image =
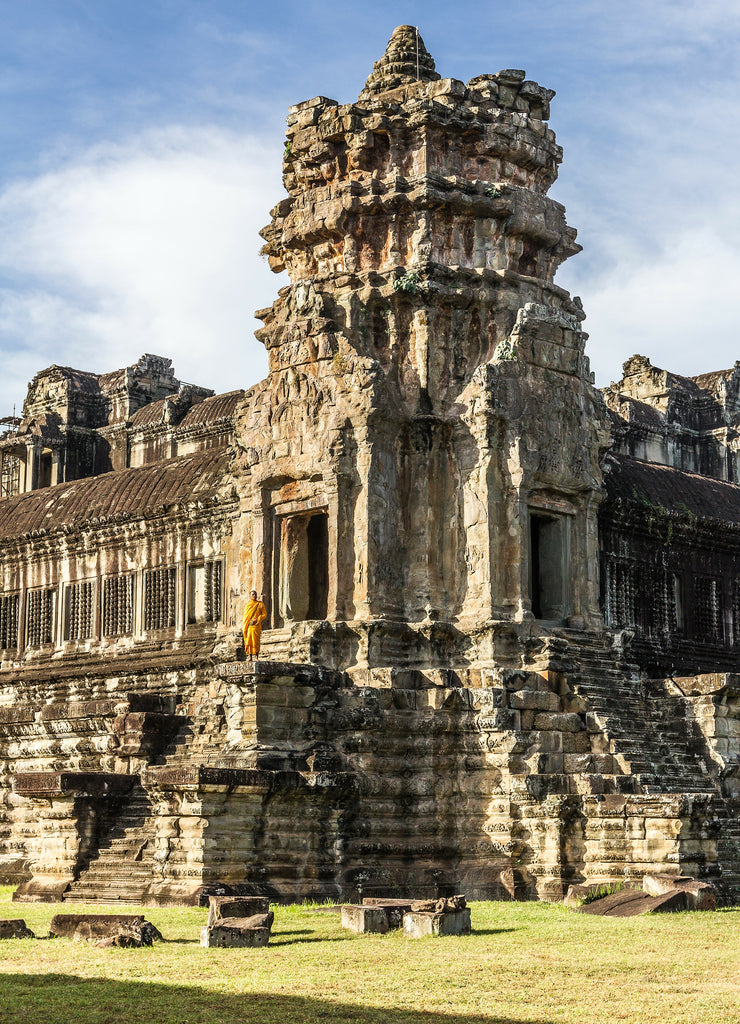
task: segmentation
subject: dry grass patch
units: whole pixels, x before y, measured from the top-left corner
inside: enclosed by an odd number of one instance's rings
[[[339,914],[298,906],[278,907],[270,946],[253,950],[201,949],[197,939],[207,911],[194,908],[146,908],[143,912],[169,941],[145,950],[102,949],[68,940],[9,940],[0,944],[0,1023],[37,1020],[60,1024],[292,1024],[296,1022],[356,1022],[360,1024],[561,1024],[738,1024],[740,1000],[740,910],[621,919],[588,917],[548,904],[475,903],[472,908],[474,934],[469,937],[408,940],[400,932],[382,936],[356,936],[341,930]],[[10,903],[10,889],[0,889],[0,917],[23,917],[37,935],[45,935],[54,912],[94,911],[110,913],[110,907]]]

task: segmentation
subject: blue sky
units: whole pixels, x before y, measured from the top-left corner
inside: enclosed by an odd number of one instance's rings
[[[135,361],[144,351],[171,356],[179,377],[223,390],[251,384],[265,374],[265,353],[253,337],[253,310],[270,304],[283,280],[270,274],[260,258],[258,230],[281,195],[280,158],[287,106],[320,93],[347,103],[355,98],[396,24],[416,23],[442,75],[464,79],[509,67],[525,68],[529,77],[557,91],[550,122],[566,152],[561,175],[551,194],[565,204],[584,251],[560,271],[558,282],[581,296],[588,316],[589,351],[599,384],[618,377],[622,360],[639,351],[657,364],[690,374],[730,365],[739,357],[740,201],[736,188],[740,102],[740,0],[621,2],[594,1],[373,3],[146,0],[0,0],[0,416],[21,405],[29,377],[52,362],[103,371]]]

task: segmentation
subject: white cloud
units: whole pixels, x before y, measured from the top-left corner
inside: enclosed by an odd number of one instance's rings
[[[655,365],[687,376],[731,366],[739,358],[737,283],[740,278],[740,253],[711,227],[688,230],[677,235],[657,260],[642,251],[625,252],[616,271],[590,287],[586,309],[588,316],[585,326],[589,333],[588,351],[600,385],[621,378],[621,363],[634,353],[646,354]]]
[[[255,309],[269,305],[282,282],[257,257],[261,241],[257,232],[269,219],[268,211],[284,194],[280,180],[280,148],[276,141],[242,137],[224,130],[171,128],[141,135],[124,144],[97,146],[52,172],[10,185],[0,195],[0,355],[3,365],[0,399],[4,410],[23,400],[26,382],[34,372],[53,362],[102,372],[133,362],[145,351],[172,357],[178,377],[222,390],[249,385],[265,374],[265,352],[253,337]]]

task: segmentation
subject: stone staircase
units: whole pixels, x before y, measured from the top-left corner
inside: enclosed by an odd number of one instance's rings
[[[260,652],[258,657],[259,661],[268,661],[285,662],[290,661],[290,644],[291,632],[290,628],[263,630],[261,636]]]
[[[573,691],[587,702],[588,712],[609,737],[611,750],[632,778],[639,791],[646,793],[719,793],[718,780],[709,772],[708,759],[703,754],[703,737],[686,700],[669,694],[661,680],[643,680],[636,665],[629,663],[609,636],[562,630],[555,632],[548,638],[547,647],[550,667],[564,672]]]
[[[740,807],[736,806],[732,815],[721,820],[717,846],[718,859],[722,865],[721,883],[719,887],[722,894],[725,898],[724,902],[734,903],[740,900]]]
[[[100,847],[96,856],[64,895],[64,902],[125,903],[142,903],[150,886],[160,873],[154,858],[154,819],[151,803],[143,787],[137,783],[130,797],[119,812],[115,825]]]

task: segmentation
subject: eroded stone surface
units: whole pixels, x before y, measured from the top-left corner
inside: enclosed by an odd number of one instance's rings
[[[34,932],[27,927],[24,920],[20,919],[6,919],[0,921],[0,939],[25,938],[35,938]]]
[[[733,474],[740,378],[735,371],[679,379],[633,359],[605,398],[592,386],[581,303],[555,284],[556,268],[579,248],[562,206],[548,195],[563,155],[547,122],[552,93],[513,68],[463,81],[440,77],[415,28],[399,27],[355,104],[317,97],[290,108],[283,170],[286,191],[263,232],[267,261],[290,278],[261,317],[270,373],[250,390],[216,397],[175,380],[170,361],[146,355],[136,365],[102,376],[54,366],[34,378],[21,417],[0,441],[0,876],[18,885],[17,898],[199,903],[213,889],[277,898],[439,897],[462,889],[477,897],[561,899],[569,884],[632,879],[666,868],[716,882],[721,899],[734,899],[740,888],[740,689],[737,678],[740,493]],[[259,661],[239,660],[241,613],[254,587],[270,610]]]

